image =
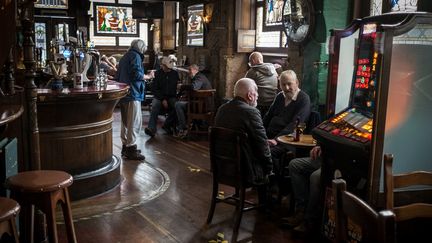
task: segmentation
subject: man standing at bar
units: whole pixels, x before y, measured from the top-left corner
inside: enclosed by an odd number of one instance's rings
[[[136,139],[141,130],[142,122],[141,103],[144,99],[145,89],[144,79],[150,79],[154,77],[153,72],[148,75],[145,74],[143,65],[144,53],[147,47],[144,41],[139,39],[135,39],[131,43],[130,47],[125,55],[120,59],[119,66],[117,73],[117,81],[128,84],[130,86],[128,95],[120,100],[121,118],[121,132],[120,136],[122,143],[122,156],[124,156],[128,159],[135,160],[144,160],[145,156],[141,154],[141,150],[137,149]]]

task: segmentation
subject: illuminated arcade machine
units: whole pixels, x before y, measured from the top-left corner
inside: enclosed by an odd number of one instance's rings
[[[331,211],[331,180],[336,177],[341,177],[347,181],[348,190],[361,197],[376,208],[382,207],[381,195],[382,189],[382,158],[385,153],[392,153],[394,157],[394,173],[400,173],[415,170],[432,170],[431,152],[432,148],[432,67],[432,14],[422,13],[393,13],[356,20],[346,30],[332,30],[329,49],[330,57],[327,105],[327,114],[331,117],[313,130],[313,135],[323,149],[322,179],[324,187],[324,220],[323,228],[324,234],[331,240],[334,236],[334,215]]]

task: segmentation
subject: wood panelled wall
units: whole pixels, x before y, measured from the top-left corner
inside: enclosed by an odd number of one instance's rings
[[[186,21],[180,21],[180,35],[178,52],[179,56],[186,55],[190,63],[197,63],[205,66],[205,73],[209,78],[217,92],[217,99],[232,98],[232,88],[234,83],[245,74],[248,68],[247,63],[248,53],[237,53],[236,49],[237,29],[254,29],[255,17],[251,13],[250,9],[254,7],[254,0],[206,0],[203,4],[213,4],[213,12],[211,22],[206,24],[205,35],[205,47],[190,47],[186,46]],[[191,0],[180,1],[180,16],[187,16],[187,7],[194,4],[203,3],[203,1]]]

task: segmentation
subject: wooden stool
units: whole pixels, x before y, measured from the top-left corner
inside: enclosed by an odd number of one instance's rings
[[[56,220],[56,205],[60,202],[62,209],[67,232],[68,242],[77,243],[72,218],[69,196],[67,187],[71,185],[73,181],[72,176],[67,173],[62,171],[45,170],[30,171],[22,172],[8,178],[5,183],[7,188],[11,190],[11,197],[18,201],[22,207],[22,212],[25,218],[24,226],[24,232],[23,236],[24,242],[33,242],[33,205],[40,209],[46,216],[49,243],[58,243]]]
[[[19,239],[16,227],[16,224],[15,219],[20,210],[20,206],[17,202],[13,200],[8,198],[0,197],[0,238],[4,233],[8,233],[10,235],[14,238],[15,243],[19,243]]]

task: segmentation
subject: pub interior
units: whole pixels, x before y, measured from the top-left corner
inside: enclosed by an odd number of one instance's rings
[[[0,0],[0,17],[4,32],[0,45],[0,242],[298,242],[364,242],[381,242],[358,222],[350,220],[349,211],[369,207],[374,216],[365,220],[385,235],[385,242],[431,242],[432,212],[432,160],[430,155],[432,131],[432,72],[429,65],[432,51],[432,1],[423,0],[139,0]],[[240,98],[236,83],[248,74],[257,65],[268,65],[276,77],[271,102],[261,103],[267,86],[258,84],[253,112],[261,114],[259,124],[267,131],[265,149],[270,152],[274,166],[266,178],[264,200],[261,196],[262,185],[246,183],[248,159],[258,151],[245,152],[238,136],[229,140],[217,135],[217,128],[242,112],[222,118],[222,110]],[[147,75],[139,80],[145,88],[143,100],[138,100],[140,123],[133,150],[124,143],[123,101],[134,92],[129,82],[121,79],[119,73],[136,39],[144,41],[146,47],[139,66]],[[318,185],[313,184],[312,171],[306,172],[307,194],[317,191],[313,225],[305,224],[308,211],[299,214],[292,163],[310,154],[317,146],[321,148]],[[297,111],[283,126],[291,127],[291,131],[269,136],[266,119],[276,110],[278,93],[287,100],[284,81],[287,70],[292,70],[298,78],[299,89],[284,107],[297,102],[304,92],[309,101],[304,117]],[[158,95],[156,81],[165,68],[176,71],[177,91],[185,89],[184,95],[174,97],[175,106],[156,112]],[[240,176],[231,174],[228,184],[222,174],[235,168],[218,166],[217,150],[225,143],[225,152],[239,147]],[[343,179],[349,191],[362,206],[350,205],[343,214],[338,208],[346,206],[335,187],[334,179]],[[389,176],[420,171],[408,184],[421,185],[393,191],[403,181]],[[211,88],[198,90],[194,68],[208,80]],[[177,105],[180,101],[185,103],[186,129],[182,131]],[[248,201],[257,206],[243,213],[243,187]],[[233,193],[235,207],[214,202],[224,201]],[[173,114],[177,118],[172,128],[164,126]],[[276,158],[272,146],[280,146],[283,155]],[[257,64],[251,59],[257,52],[263,59]],[[247,133],[246,143],[253,143],[254,133]],[[290,224],[294,217],[300,217],[301,224]],[[193,107],[195,103],[206,106],[203,111]],[[161,129],[153,129],[152,118]],[[399,206],[411,204],[406,212]],[[385,224],[378,215],[387,215]],[[214,187],[218,181],[225,185]],[[251,123],[245,115],[245,124]]]

